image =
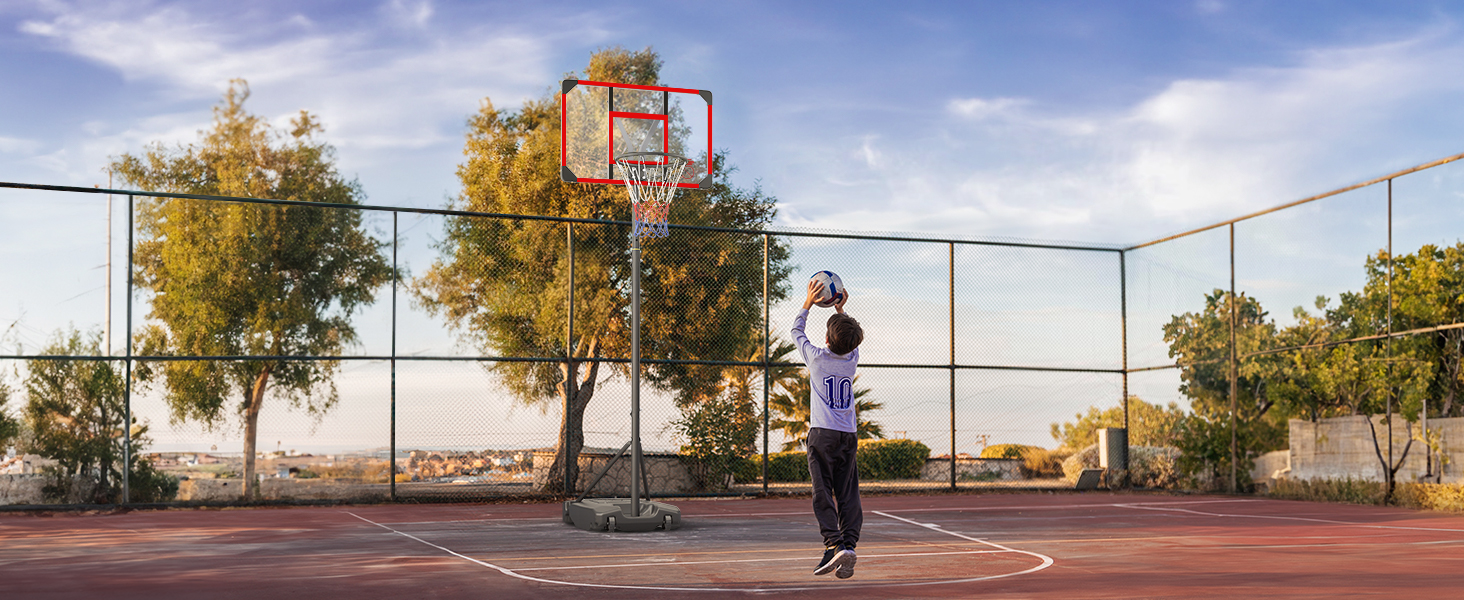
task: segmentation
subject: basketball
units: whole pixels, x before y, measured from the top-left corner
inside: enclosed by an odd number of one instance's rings
[[[844,285],[838,275],[828,270],[823,270],[814,274],[811,279],[819,284],[823,291],[820,296],[824,299],[814,303],[820,307],[827,308],[835,305],[837,301],[845,297]]]

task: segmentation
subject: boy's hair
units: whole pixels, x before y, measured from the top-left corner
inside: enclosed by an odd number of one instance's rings
[[[827,337],[829,344],[829,350],[836,355],[845,355],[857,348],[863,340],[863,331],[857,320],[845,313],[835,313],[828,318],[827,325]]]

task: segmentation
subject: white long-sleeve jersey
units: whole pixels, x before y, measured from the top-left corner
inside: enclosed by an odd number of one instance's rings
[[[853,433],[857,433],[857,426],[853,393],[853,381],[857,368],[859,352],[857,348],[844,355],[835,355],[826,348],[812,344],[805,334],[806,320],[809,311],[805,309],[799,311],[794,320],[792,331],[793,338],[809,372],[812,391],[810,399],[810,426]]]

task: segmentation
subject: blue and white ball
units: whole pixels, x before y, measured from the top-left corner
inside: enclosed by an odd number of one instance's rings
[[[810,280],[818,283],[822,290],[820,301],[815,302],[816,306],[826,308],[831,307],[846,296],[844,285],[839,276],[831,271],[825,270],[815,273]]]

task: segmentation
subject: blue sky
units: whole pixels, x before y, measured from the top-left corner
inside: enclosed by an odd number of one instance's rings
[[[302,108],[321,116],[343,172],[359,178],[372,204],[440,207],[457,191],[465,120],[487,96],[502,110],[547,93],[603,46],[654,47],[665,60],[664,83],[716,92],[716,147],[728,150],[743,185],[758,184],[781,201],[778,226],[1112,243],[1139,242],[1374,177],[1464,150],[1464,6],[1441,2],[905,2],[901,3],[671,2],[93,2],[0,0],[0,181],[104,185],[107,157],[195,140],[230,79],[243,76],[253,87],[249,108],[282,124]],[[35,347],[68,322],[89,330],[101,320],[105,209],[93,199],[0,192],[0,253],[7,257],[0,306],[0,341]],[[1362,257],[1383,246],[1377,188],[1313,209],[1294,211],[1240,231],[1239,280],[1284,321],[1290,307],[1360,286]],[[1090,283],[1113,269],[1059,258],[1014,257],[1001,273],[974,273],[972,305],[1033,291],[1042,301],[1005,305],[995,329],[1007,354],[1060,345],[1067,330],[1031,332],[1057,315],[1097,328],[1069,349],[1079,358],[1101,351],[1105,368],[1116,351],[1110,323],[1082,311],[1111,311],[1116,291]],[[1198,304],[1202,293],[1228,282],[1218,233],[1133,257],[1130,293],[1133,353],[1147,364],[1167,359],[1156,324]],[[943,252],[893,250],[878,263],[888,270],[930,274],[934,292],[882,271],[859,274],[858,258],[809,248],[801,267],[839,269],[864,302],[871,325],[910,332],[917,315],[944,312]],[[1400,184],[1400,194],[1430,198],[1431,208],[1400,216],[1400,250],[1457,238],[1457,187],[1431,175]],[[1052,401],[1016,439],[1041,444],[1049,421],[1118,396],[1115,380],[1008,384]],[[408,313],[403,328],[407,352],[459,352],[439,323]],[[403,219],[406,261],[419,271],[433,258],[428,244],[441,223]],[[364,353],[384,352],[389,315],[378,305],[359,317]],[[1134,388],[1151,400],[1178,399],[1172,373],[1135,377]],[[894,431],[928,417],[891,393]],[[1044,261],[1072,271],[1029,278],[1021,271]],[[994,402],[988,389],[961,397],[961,402]],[[930,335],[942,337],[945,325],[932,321]]]
[[[148,142],[193,140],[230,77],[247,77],[254,89],[253,110],[282,121],[301,108],[321,114],[344,171],[359,176],[375,204],[439,205],[455,191],[464,120],[485,96],[504,109],[541,94],[600,46],[655,47],[666,60],[665,83],[717,92],[717,147],[728,149],[746,184],[756,179],[782,200],[784,224],[813,227],[1130,242],[1320,191],[1457,151],[1464,83],[1459,10],[1447,3],[1235,2],[1022,2],[902,3],[648,2],[626,3],[362,2],[5,2],[0,9],[0,180],[97,184],[107,156],[136,151]]]

